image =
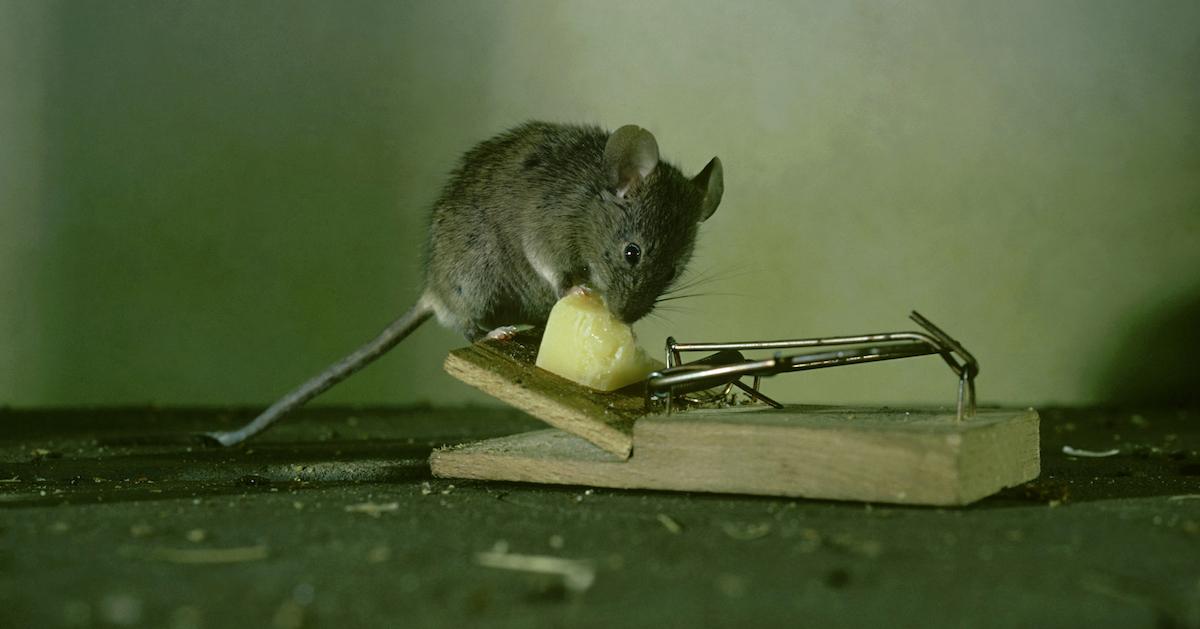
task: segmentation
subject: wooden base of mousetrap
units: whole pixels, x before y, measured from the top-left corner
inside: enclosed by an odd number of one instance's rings
[[[524,353],[536,340],[529,337],[505,344],[489,341],[453,352],[445,364],[451,374],[558,427],[436,450],[430,459],[434,476],[442,477],[624,488],[734,493],[929,505],[963,505],[1037,477],[1040,471],[1038,417],[1035,410],[981,410],[972,418],[957,422],[953,411],[880,409],[793,406],[782,409],[754,406],[688,410],[672,414],[641,416],[642,398],[636,388],[603,395],[536,368]]]

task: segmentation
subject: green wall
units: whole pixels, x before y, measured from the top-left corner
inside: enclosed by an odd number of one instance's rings
[[[1185,361],[1200,348],[1200,9],[1196,2],[671,2],[36,3],[0,0],[0,402],[19,406],[101,403],[265,403],[372,335],[418,296],[423,217],[458,154],[480,139],[528,118],[642,125],[656,133],[663,153],[690,173],[717,153],[727,168],[725,202],[703,231],[693,270],[715,274],[704,295],[637,327],[644,344],[657,348],[668,331],[683,340],[804,336],[911,328],[905,314],[914,307],[959,337],[981,360],[980,394],[985,402],[1031,404],[1196,399],[1197,369]],[[489,402],[440,373],[441,359],[461,339],[431,324],[376,365],[322,398],[326,403]],[[788,401],[949,402],[954,380],[937,359],[776,378],[767,389]]]

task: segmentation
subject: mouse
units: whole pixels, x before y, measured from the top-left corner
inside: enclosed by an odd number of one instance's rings
[[[485,338],[508,339],[519,325],[543,326],[555,302],[577,287],[599,292],[611,313],[629,325],[652,312],[657,300],[679,279],[692,256],[700,224],[712,216],[724,195],[722,161],[715,156],[695,176],[687,177],[677,167],[661,158],[655,135],[638,125],[626,125],[610,132],[598,126],[531,121],[483,141],[464,154],[446,182],[430,212],[424,252],[424,286],[416,303],[374,338],[282,397],[250,422],[236,430],[206,433],[207,437],[226,447],[239,444],[377,359],[431,318],[474,343]]]

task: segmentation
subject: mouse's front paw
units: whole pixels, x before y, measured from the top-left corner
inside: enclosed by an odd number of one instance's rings
[[[512,340],[516,335],[518,331],[518,327],[514,325],[496,327],[485,335],[485,339],[491,340],[508,341]]]

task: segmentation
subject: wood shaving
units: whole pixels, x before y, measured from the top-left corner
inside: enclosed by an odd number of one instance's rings
[[[593,584],[595,577],[595,569],[591,561],[566,559],[557,557],[536,555],[525,555],[490,552],[481,552],[476,555],[477,564],[485,567],[561,576],[566,590],[578,593],[585,591]]]
[[[1062,451],[1065,455],[1087,458],[1101,458],[1114,456],[1120,453],[1119,449],[1114,449],[1103,451],[1095,451],[1075,448],[1064,444]]]
[[[383,513],[397,511],[399,508],[399,502],[382,503],[367,502],[344,506],[345,512],[358,513],[363,513],[378,518]]]

